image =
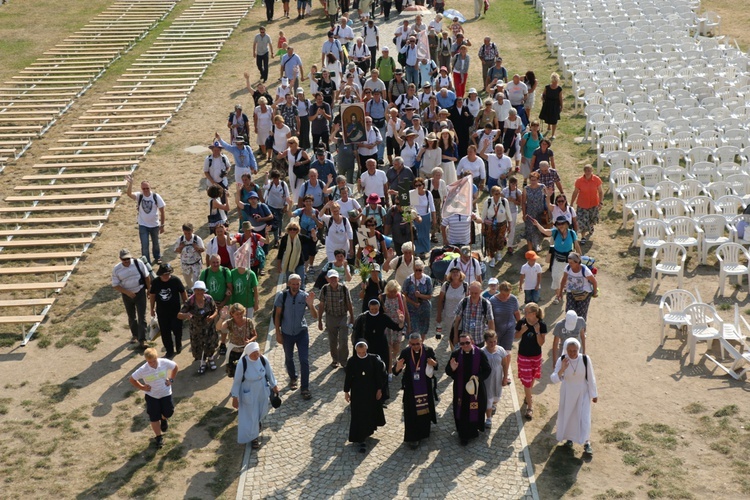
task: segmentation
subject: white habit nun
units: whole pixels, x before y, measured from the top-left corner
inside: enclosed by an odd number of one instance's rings
[[[259,447],[258,438],[262,419],[268,414],[270,405],[269,398],[271,389],[277,391],[277,383],[270,364],[259,352],[259,345],[256,341],[246,345],[242,358],[238,362],[231,393],[233,400],[233,406],[238,409],[238,443],[243,444],[252,442],[254,448]]]
[[[580,353],[581,343],[575,338],[569,338],[564,342],[562,358],[556,360],[555,368],[551,376],[552,383],[561,383],[559,407],[557,421],[557,441],[565,441],[569,447],[574,443],[585,444],[585,452],[591,454],[591,447],[589,442],[591,429],[591,401],[596,402],[598,396],[596,382],[591,358]]]

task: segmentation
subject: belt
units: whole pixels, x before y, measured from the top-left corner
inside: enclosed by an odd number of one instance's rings
[[[186,263],[183,265],[191,266],[196,264],[201,263],[201,260],[196,261],[191,263]]]

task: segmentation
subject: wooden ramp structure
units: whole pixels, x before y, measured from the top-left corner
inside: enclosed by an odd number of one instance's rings
[[[131,174],[152,147],[158,135],[180,109],[224,44],[252,5],[231,0],[197,0],[159,35],[150,48],[127,69],[114,86],[73,123],[63,138],[33,165],[34,173],[21,177],[23,183],[15,187],[15,194],[5,198],[6,206],[0,206],[0,301],[5,300],[9,306],[0,308],[0,324],[22,324],[24,345],[28,342],[52,306],[51,293],[62,290],[79,261],[98,235],[126,185],[125,177]],[[16,317],[5,312],[18,312]]]
[[[19,158],[31,145],[33,140],[46,132],[63,113],[103,75],[108,67],[141,40],[173,10],[177,0],[118,0],[78,31],[46,52],[42,57],[0,86],[0,173],[4,168],[6,163]]]

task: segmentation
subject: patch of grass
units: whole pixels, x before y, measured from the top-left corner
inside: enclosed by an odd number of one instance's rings
[[[708,409],[701,403],[697,402],[693,402],[683,407],[683,412],[690,414],[696,414],[705,412]]]
[[[41,335],[37,335],[37,340],[36,344],[39,348],[44,349],[48,347],[52,344],[52,340],[49,335],[43,334],[39,334]]]
[[[646,300],[650,292],[648,283],[642,282],[643,283],[638,283],[632,286],[628,289],[638,301],[642,301]]]
[[[721,311],[727,311],[731,310],[733,306],[731,304],[727,303],[722,303],[718,305],[718,309]]]
[[[48,383],[44,383],[40,388],[40,392],[47,398],[47,402],[51,404],[56,404],[62,402],[68,395],[75,394],[76,390],[76,385],[69,381],[57,385]]]
[[[713,450],[723,455],[730,455],[732,451],[733,445],[732,441],[726,440],[722,440],[711,443],[709,447]]]
[[[67,327],[61,330],[62,335],[55,343],[55,347],[62,348],[71,344],[75,345],[90,352],[100,343],[99,334],[103,332],[108,332],[112,330],[112,320],[97,317],[95,318],[89,318]]]
[[[9,411],[9,405],[13,402],[12,398],[0,398],[0,415],[6,415]]]
[[[663,424],[641,424],[635,435],[645,443],[665,449],[672,450],[676,449],[678,442],[675,436],[677,432],[675,429]]]
[[[0,347],[11,347],[17,343],[20,339],[20,335],[13,333],[0,333]]]
[[[715,417],[724,417],[733,416],[739,413],[739,408],[736,404],[732,404],[724,407],[716,411],[713,415]]]
[[[632,491],[620,492],[610,488],[604,493],[594,496],[595,500],[625,499],[635,498],[635,493]]]

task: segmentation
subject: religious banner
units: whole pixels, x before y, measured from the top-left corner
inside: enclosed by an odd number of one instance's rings
[[[341,124],[343,135],[344,144],[352,144],[366,141],[365,124],[365,109],[363,103],[354,103],[341,106]]]
[[[237,268],[242,267],[246,268],[250,268],[253,259],[252,252],[252,246],[251,248],[252,239],[249,239],[237,249],[235,253],[235,267]]]
[[[446,218],[454,214],[462,215],[467,217],[471,217],[472,207],[473,175],[468,175],[447,186],[448,192],[443,202],[442,209],[442,217]]]
[[[430,60],[430,56],[429,45],[427,34],[427,30],[423,30],[418,33],[417,38],[417,56],[419,61],[425,59]]]

